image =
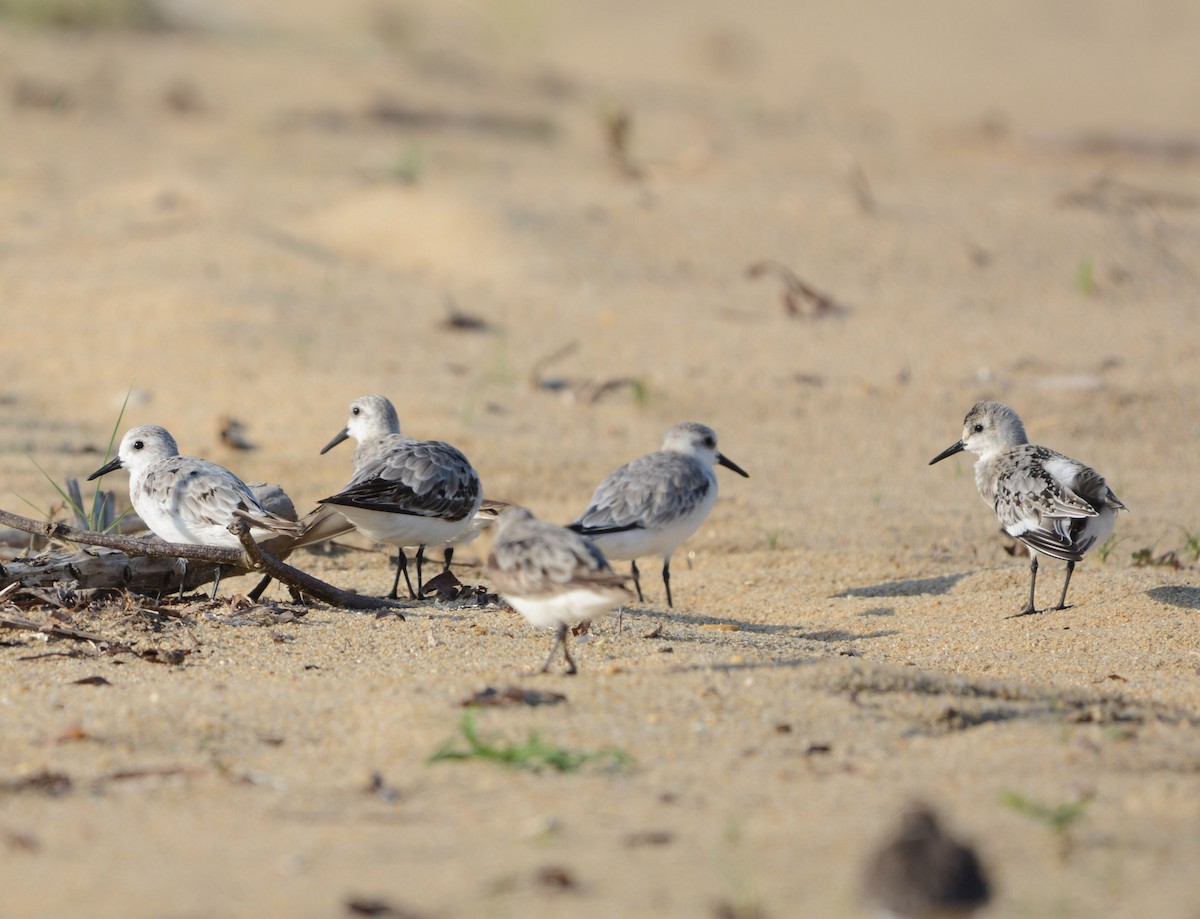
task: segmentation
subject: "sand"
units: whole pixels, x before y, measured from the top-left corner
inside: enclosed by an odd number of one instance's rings
[[[508,611],[422,607],[402,621],[317,606],[303,611],[273,590],[261,608],[229,603],[254,582],[228,580],[219,601],[74,610],[72,622],[137,646],[190,652],[175,666],[14,631],[0,633],[0,915],[20,916],[334,916],[373,906],[406,916],[858,916],[861,866],[911,798],[928,799],[989,867],[993,916],[1200,917],[1200,587],[1186,535],[1200,529],[1194,456],[1200,425],[1198,10],[1190,3],[845,4],[803,8],[787,2],[305,4],[262,1],[168,7],[175,30],[63,32],[19,16],[0,24],[4,127],[0,156],[0,477],[6,510],[50,510],[58,498],[27,455],[57,480],[94,470],[128,393],[122,427],[159,422],[189,451],[286,488],[302,511],[346,481],[350,447],[319,456],[356,395],[388,393],[408,433],[452,441],[473,459],[490,494],[569,521],[615,465],[655,448],[672,422],[706,421],[750,480],[719,471],[722,495],[707,525],[676,554],[669,611],[651,559],[642,565],[647,601],[576,647],[579,676],[534,676],[551,640]],[[1020,411],[1032,438],[1097,466],[1129,508],[1103,558],[1094,551],[1076,571],[1069,610],[1015,620],[1029,577],[976,493],[967,456],[929,467],[978,398],[1001,398]],[[509,685],[565,694],[563,704],[479,710],[474,723],[485,740],[625,752],[629,764],[534,772],[478,761],[430,764],[430,755],[458,734],[464,697]],[[293,556],[294,562],[342,587],[382,594],[392,574],[381,550]],[[763,259],[779,262],[835,305],[826,315],[788,314],[781,278],[746,276]],[[223,416],[241,418],[257,450],[233,451],[217,437]],[[1060,832],[1013,801],[1081,810]],[[1056,600],[1062,566],[1043,564],[1040,600]],[[623,115],[631,127],[620,157],[605,140]],[[483,331],[447,327],[453,311],[482,319]]]

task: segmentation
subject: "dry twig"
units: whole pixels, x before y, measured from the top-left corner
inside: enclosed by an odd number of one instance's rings
[[[788,316],[798,318],[820,318],[843,312],[847,309],[831,297],[817,290],[802,280],[787,266],[775,260],[768,259],[750,264],[745,271],[747,278],[756,279],[765,275],[773,275],[783,282],[782,300],[785,312]]]

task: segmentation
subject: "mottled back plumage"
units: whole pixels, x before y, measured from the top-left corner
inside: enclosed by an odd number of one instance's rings
[[[632,598],[625,584],[627,577],[616,574],[593,542],[562,526],[538,519],[524,507],[510,507],[501,512],[495,524],[495,536],[488,562],[489,577],[493,588],[534,627],[552,627],[556,629],[555,641],[541,671],[547,671],[557,649],[561,646],[568,665],[568,674],[576,671],[568,646],[568,631],[571,626],[607,614],[614,606]]]
[[[501,513],[494,527],[495,535],[488,565],[493,587],[502,595],[521,598],[550,598],[581,587],[613,592],[614,597],[630,596],[625,587],[629,577],[615,573],[602,553],[593,542],[566,528],[537,518],[524,507],[511,507]]]
[[[977,487],[983,500],[993,508],[1004,530],[1033,551],[1031,597],[1026,612],[1033,612],[1033,588],[1036,583],[1037,553],[1068,562],[1066,582],[1058,608],[1063,608],[1073,565],[1091,548],[1111,533],[1117,511],[1126,509],[1096,470],[1053,450],[1029,443],[1022,421],[1012,409],[1002,403],[986,401],[975,404],[965,417],[962,438],[932,460],[932,464],[964,450],[979,455],[974,471]]]

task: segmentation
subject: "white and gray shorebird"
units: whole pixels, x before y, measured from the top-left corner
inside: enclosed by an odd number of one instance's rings
[[[709,426],[687,421],[667,430],[661,450],[640,457],[616,469],[597,487],[587,509],[568,527],[594,541],[608,559],[632,561],[632,574],[639,602],[643,600],[636,558],[654,555],[663,557],[662,574],[668,606],[673,606],[670,584],[670,560],[674,550],[700,527],[717,500],[718,484],[713,466],[722,465],[747,478],[749,474],[718,451],[716,434]]]
[[[1010,407],[997,402],[986,401],[975,404],[965,417],[962,438],[932,459],[930,465],[965,450],[979,455],[975,468],[976,485],[984,501],[993,507],[1004,530],[1031,550],[1031,583],[1028,604],[1017,616],[1035,613],[1035,593],[1039,554],[1066,561],[1067,565],[1061,597],[1054,610],[1065,610],[1068,587],[1075,565],[1091,547],[1109,537],[1118,511],[1126,509],[1096,470],[1046,447],[1030,444],[1020,418]]]
[[[556,638],[541,672],[548,670],[557,650],[561,646],[568,665],[567,673],[574,674],[577,668],[568,650],[568,630],[574,625],[607,614],[616,606],[633,598],[626,586],[629,577],[614,572],[595,543],[562,526],[538,519],[525,508],[514,506],[503,511],[496,520],[494,540],[488,559],[489,574],[493,588],[535,628],[556,628]]]
[[[250,534],[257,542],[279,535],[295,536],[300,530],[299,524],[269,512],[242,480],[226,468],[205,459],[180,454],[175,440],[164,428],[152,424],[133,428],[124,435],[115,458],[88,476],[89,481],[120,468],[126,468],[130,474],[130,496],[134,509],[154,535],[169,542],[241,549],[240,540],[227,529],[237,512],[251,524]],[[213,588],[214,598],[220,579],[219,565]]]
[[[350,437],[358,441],[353,458],[354,473],[349,483],[336,494],[320,500],[320,504],[334,508],[368,538],[398,547],[397,571],[389,598],[396,598],[400,576],[404,576],[411,597],[415,599],[422,585],[422,569],[425,547],[459,543],[475,526],[483,498],[480,478],[463,452],[442,441],[420,440],[401,434],[397,411],[386,397],[370,394],[352,402],[348,424],[321,450],[323,454]],[[418,589],[413,591],[405,548],[416,546]],[[454,548],[448,547],[447,565]]]

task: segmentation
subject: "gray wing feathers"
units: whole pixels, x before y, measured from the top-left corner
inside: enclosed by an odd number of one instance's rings
[[[405,438],[398,444],[358,470],[345,488],[326,502],[457,520],[474,513],[481,494],[479,477],[467,459],[457,448],[438,441],[415,441]]]
[[[641,457],[617,469],[598,486],[587,509],[573,525],[583,530],[608,528],[655,527],[671,522],[678,516],[680,508],[689,508],[703,500],[713,486],[713,478],[703,466],[690,457],[669,451],[662,451]]]
[[[224,528],[232,521],[236,510],[241,510],[254,525],[264,529],[291,534],[299,533],[299,525],[268,512],[242,481],[219,465],[193,457],[184,457],[182,462],[168,462],[147,475],[143,487],[150,494],[167,494],[170,502],[184,518]]]
[[[542,521],[529,521],[533,526],[523,527],[521,532],[497,541],[489,558],[489,565],[495,589],[502,594],[520,597],[549,596],[585,586],[622,589],[629,577],[613,572],[602,554],[590,541],[553,524]]]

